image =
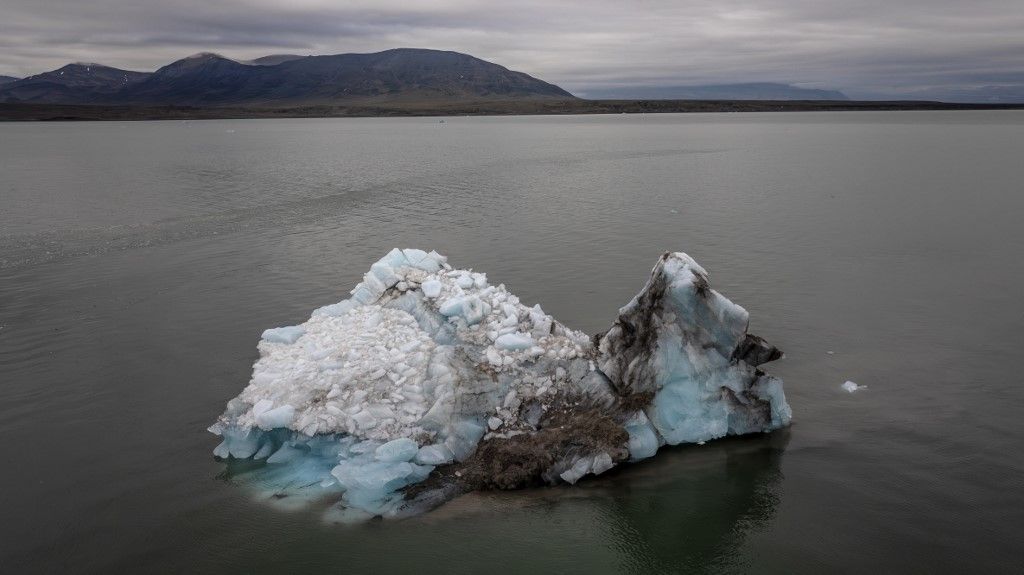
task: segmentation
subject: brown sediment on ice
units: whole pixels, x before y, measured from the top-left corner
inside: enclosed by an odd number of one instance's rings
[[[569,467],[575,459],[608,453],[614,463],[629,458],[625,446],[629,436],[622,426],[606,412],[594,408],[580,411],[567,407],[550,410],[537,431],[506,438],[497,438],[482,442],[476,453],[464,463],[462,473],[465,480],[479,489],[511,489],[557,483],[560,473]]]
[[[538,422],[536,430],[503,437],[495,437],[481,441],[475,453],[464,461],[439,467],[423,482],[412,485],[405,491],[407,506],[415,507],[440,505],[452,497],[474,490],[506,490],[557,484],[560,480],[559,475],[580,458],[607,453],[613,463],[619,463],[628,459],[628,435],[622,424],[624,416],[621,405],[580,407],[586,399],[564,397],[552,401]],[[630,396],[633,403],[641,398]],[[526,411],[536,406],[523,406]]]
[[[508,490],[555,485],[561,482],[560,474],[570,468],[577,460],[607,454],[612,463],[618,464],[629,460],[628,436],[623,423],[631,414],[651,404],[654,393],[642,392],[619,397],[612,404],[596,404],[583,397],[561,395],[548,403],[534,430],[505,437],[494,437],[481,441],[475,453],[464,461],[437,467],[425,481],[410,486],[403,492],[406,501],[402,515],[414,515],[437,507],[461,495],[474,491]],[[539,404],[527,404],[521,408],[524,412],[541,408]]]

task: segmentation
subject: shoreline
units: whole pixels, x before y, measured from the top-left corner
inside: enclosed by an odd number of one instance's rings
[[[266,107],[248,106],[226,107],[85,105],[0,103],[0,121],[113,121],[308,118],[424,117],[622,114],[756,112],[857,111],[943,111],[966,110],[1024,110],[1024,104],[951,103],[919,101],[799,101],[741,100],[511,100],[506,101],[432,102],[393,102],[372,104],[322,105]]]

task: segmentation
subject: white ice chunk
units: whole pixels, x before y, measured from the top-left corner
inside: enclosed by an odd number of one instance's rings
[[[399,438],[384,444],[377,448],[375,452],[375,457],[381,461],[389,461],[394,462],[411,460],[417,453],[419,448],[415,441],[407,438]]]
[[[866,389],[868,386],[859,385],[852,381],[847,381],[842,384],[841,388],[849,393],[853,393],[859,390]]]
[[[484,312],[484,305],[478,297],[474,296],[459,297],[451,298],[440,306],[439,312],[446,317],[454,317],[459,316],[463,317],[468,325],[473,325],[479,322],[483,318]]]
[[[371,267],[371,271],[384,288],[394,286],[400,282],[401,278],[392,267],[383,262],[376,262]]]
[[[397,490],[412,482],[421,480],[425,475],[421,466],[406,462],[393,462],[379,461],[367,462],[348,460],[341,463],[330,472],[345,491],[344,499],[353,506],[376,514],[387,511],[389,501]]]
[[[305,330],[300,326],[288,326],[286,327],[274,328],[265,330],[262,334],[262,340],[274,343],[292,344],[305,334]]]
[[[448,447],[443,444],[434,444],[425,446],[419,449],[414,459],[415,463],[423,465],[441,465],[450,463],[454,460],[454,455]]]
[[[421,288],[425,297],[433,299],[440,296],[442,289],[442,283],[435,279],[424,281]]]
[[[278,428],[286,428],[291,424],[295,416],[295,408],[290,405],[282,405],[282,406],[264,411],[255,418],[257,424],[261,429],[268,430]]]
[[[265,412],[271,409],[274,404],[272,400],[264,398],[265,399],[261,399],[254,404],[252,408],[252,413],[254,417],[258,418]]]
[[[343,301],[318,308],[313,312],[312,316],[325,316],[338,317],[346,314],[359,304],[351,300],[343,300]]]
[[[636,461],[648,458],[656,454],[659,447],[659,441],[655,430],[643,412],[639,411],[634,417],[627,422],[625,428],[629,436],[627,447],[629,451],[631,460]]]
[[[526,334],[518,333],[510,333],[499,336],[495,341],[495,347],[506,350],[521,350],[528,349],[535,345],[533,338]]]
[[[469,272],[463,272],[457,276],[456,281],[457,286],[463,289],[469,289],[474,286],[474,282],[473,278]]]
[[[598,475],[610,469],[615,465],[610,455],[606,452],[602,452],[593,458],[592,468],[591,470],[593,474]]]
[[[585,475],[591,472],[593,461],[590,457],[584,457],[577,460],[572,467],[560,474],[561,479],[571,484],[574,484]]]
[[[364,433],[374,428],[377,424],[377,420],[369,410],[363,409],[352,416],[352,420],[357,424],[359,430],[363,431]]]
[[[465,419],[453,424],[451,429],[445,441],[445,444],[453,454],[456,461],[463,461],[475,452],[477,444],[483,436],[485,432],[485,427],[469,419]]]
[[[410,265],[417,268],[421,262],[429,257],[426,251],[416,249],[404,249],[402,251]]]

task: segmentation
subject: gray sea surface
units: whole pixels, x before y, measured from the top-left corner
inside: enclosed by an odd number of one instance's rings
[[[860,112],[472,118],[336,119],[0,124],[0,570],[10,573],[226,573],[323,572],[368,573],[1019,573],[1024,516],[1024,111]],[[219,440],[205,429],[247,383],[262,329],[302,322],[315,307],[342,300],[375,260],[396,246],[439,250],[456,266],[474,268],[578,330],[601,332],[642,285],[662,251],[686,251],[708,270],[714,287],[751,312],[751,330],[786,351],[785,359],[763,367],[784,379],[795,425],[781,433],[663,450],[653,459],[566,487],[470,495],[417,518],[349,526],[326,524],[319,509],[282,510],[227,479],[210,452]],[[867,387],[851,395],[839,387],[849,379]]]

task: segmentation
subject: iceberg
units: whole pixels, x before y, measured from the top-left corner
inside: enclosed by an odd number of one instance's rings
[[[860,390],[868,388],[867,386],[858,384],[852,381],[845,381],[840,387],[845,391],[852,394]]]
[[[469,490],[576,482],[621,464],[651,458],[662,446],[704,442],[724,436],[768,432],[789,425],[792,415],[780,381],[757,367],[782,356],[781,351],[748,332],[748,312],[709,287],[707,272],[684,252],[663,254],[645,286],[618,314],[608,332],[591,336],[563,325],[536,305],[528,307],[502,285],[492,285],[485,274],[453,268],[440,253],[396,248],[371,266],[348,300],[316,309],[304,324],[265,330],[250,382],[209,429],[222,438],[213,455],[243,470],[239,475],[275,499],[332,500],[329,516],[344,520],[402,516],[427,510]]]

